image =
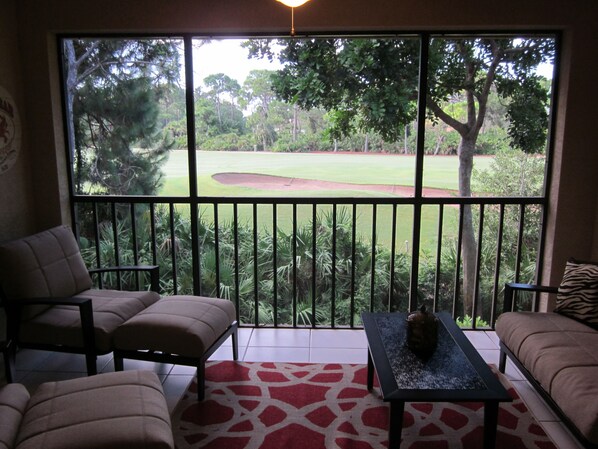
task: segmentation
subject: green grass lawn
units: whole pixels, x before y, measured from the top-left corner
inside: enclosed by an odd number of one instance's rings
[[[234,197],[269,197],[273,196],[296,197],[372,197],[389,196],[389,193],[359,190],[358,186],[353,190],[301,190],[283,191],[260,189],[220,184],[211,177],[217,173],[251,173],[359,184],[384,184],[413,186],[415,174],[415,156],[406,155],[327,153],[205,152],[199,151],[197,155],[198,177],[198,192],[200,196]],[[426,156],[424,160],[424,186],[457,191],[458,186],[458,158],[454,156]],[[188,196],[188,184],[187,153],[183,151],[172,151],[164,168],[165,181],[159,195],[172,196]],[[435,251],[438,225],[438,207],[423,207],[422,218],[422,248],[427,251]],[[397,229],[396,233],[397,249],[407,248],[412,240],[413,207],[400,205],[397,209]],[[377,225],[377,237],[379,243],[391,245],[392,206],[378,206]],[[372,235],[372,206],[358,206],[357,211],[357,232],[364,238],[370,239]],[[277,211],[278,226],[288,232],[292,229],[292,210],[290,206],[279,205]],[[445,237],[456,235],[457,209],[449,206],[445,211]],[[272,205],[259,205],[258,210],[258,222],[261,229],[272,229]],[[312,216],[311,206],[298,206],[298,224],[308,223]],[[241,221],[252,222],[252,206],[242,204],[238,209]],[[220,220],[232,220],[233,210],[231,205],[221,205],[218,210]],[[476,168],[483,169],[488,167],[492,159],[487,157],[479,157],[475,159]],[[205,221],[213,221],[213,208],[205,206],[200,213]],[[318,206],[319,214],[331,210],[331,206]]]
[[[225,172],[242,173],[251,173],[360,184],[379,184],[413,186],[415,174],[415,156],[409,155],[327,153],[316,153],[224,152],[207,152],[197,151],[198,185],[201,196],[277,196],[276,192],[225,186],[213,180],[212,175]],[[454,190],[458,190],[458,158],[454,156],[425,156],[424,161],[424,187]],[[188,178],[187,155],[186,151],[172,151],[165,166],[166,181],[160,195],[187,195],[188,191],[186,184]],[[476,169],[484,169],[488,167],[492,159],[487,157],[476,157],[475,162]],[[339,196],[339,191],[328,192],[320,191],[316,196]],[[344,196],[355,196],[356,192],[352,192]],[[305,196],[304,192],[296,195]]]

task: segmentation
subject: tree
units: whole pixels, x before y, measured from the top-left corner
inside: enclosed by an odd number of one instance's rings
[[[223,96],[224,94],[228,95],[230,102],[230,106],[229,111],[231,120],[233,115],[235,101],[239,95],[241,87],[237,81],[222,73],[209,75],[204,79],[204,83],[208,89],[208,95],[215,99],[218,117],[218,121],[222,131],[223,122],[222,111]]]
[[[228,100],[222,96],[225,91],[221,90],[217,98],[214,90],[205,94],[199,88],[195,90],[195,123],[197,148],[208,149],[207,147],[217,147],[219,138],[223,136],[236,137],[242,136],[245,132],[245,118],[241,109],[236,104],[239,95],[239,91],[235,95],[235,99]],[[220,149],[227,149],[226,145]]]
[[[66,80],[66,108],[72,159],[75,164],[75,190],[81,192],[85,189],[98,193],[121,194],[154,194],[160,178],[159,163],[164,157],[168,146],[156,128],[158,120],[157,105],[167,86],[179,79],[179,59],[177,46],[174,40],[158,39],[119,40],[115,39],[65,39],[63,43]],[[142,150],[134,150],[133,145],[139,146]]]
[[[515,268],[519,265],[518,282],[533,283],[536,266],[535,254],[539,245],[542,226],[542,208],[534,203],[525,206],[525,219],[519,248],[520,216],[520,207],[506,206],[502,218],[499,205],[487,205],[484,215],[484,232],[482,258],[488,259],[488,263],[482,264],[482,270],[487,272],[480,275],[480,297],[485,295],[488,300],[480,303],[489,305],[494,286],[493,280],[497,247],[497,241],[491,237],[497,236],[502,223],[501,267],[498,285],[502,287],[507,282],[515,281]],[[498,151],[487,170],[473,170],[472,181],[476,191],[485,192],[499,196],[541,197],[544,181],[545,158],[537,155],[527,154],[520,150],[507,149]],[[479,211],[474,209],[474,222],[479,216]]]
[[[158,110],[153,90],[147,86],[147,80],[142,78],[128,80],[107,87],[91,89],[84,88],[78,92],[85,97],[85,101],[77,102],[74,108],[74,115],[79,118],[76,135],[80,136],[79,141],[89,140],[88,149],[80,174],[90,185],[90,190],[94,193],[106,193],[120,195],[150,195],[157,191],[161,177],[160,166],[167,156],[169,146],[165,141],[155,145]],[[133,150],[131,142],[137,142],[141,148]]]
[[[267,70],[252,70],[247,77],[243,86],[243,90],[247,103],[255,111],[249,121],[253,124],[254,132],[258,141],[261,141],[264,152],[275,141],[275,132],[269,121],[270,107],[271,103],[274,99],[274,92],[272,88],[272,76],[275,72]]]
[[[321,107],[331,112],[331,137],[336,138],[348,135],[357,130],[380,133],[385,140],[397,141],[404,135],[404,128],[416,118],[417,109],[420,41],[416,39],[367,39],[328,38],[278,40],[275,47],[271,42],[252,40],[246,45],[253,57],[278,58],[285,66],[273,76],[273,88],[279,97],[307,109]],[[458,132],[461,140],[458,147],[459,165],[459,194],[463,197],[471,197],[471,175],[476,144],[488,110],[488,100],[493,88],[506,105],[506,114],[509,122],[508,133],[513,146],[527,152],[542,152],[546,141],[548,98],[546,85],[536,73],[539,63],[552,60],[554,53],[554,40],[550,38],[477,38],[432,38],[429,47],[426,102],[429,119],[442,121]],[[477,247],[470,205],[464,205],[463,237],[462,241],[464,313],[470,313],[475,295],[474,284]],[[456,95],[465,98],[465,118],[455,118],[446,107]]]

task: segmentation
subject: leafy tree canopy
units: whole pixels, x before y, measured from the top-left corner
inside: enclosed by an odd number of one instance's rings
[[[116,84],[94,89],[87,86],[80,90],[79,94],[86,97],[86,102],[75,102],[75,116],[81,119],[78,123],[76,134],[80,141],[88,141],[87,151],[81,155],[80,174],[87,182],[90,190],[94,193],[149,195],[157,191],[162,177],[160,167],[167,156],[168,143],[160,140],[161,136],[157,131],[158,109],[154,91],[147,86],[148,80],[143,78],[126,80]],[[133,141],[141,148],[134,149],[131,145]]]
[[[161,177],[159,167],[170,145],[157,130],[158,118],[158,104],[161,98],[172,91],[169,87],[179,79],[179,53],[176,41],[164,39],[131,40],[115,39],[74,39],[64,41],[64,51],[66,74],[67,117],[69,121],[70,139],[74,146],[73,157],[75,164],[75,188],[79,192],[86,190],[96,193],[121,194],[155,194]]]
[[[283,44],[278,57],[285,67],[272,75],[273,89],[282,100],[296,104],[305,109],[321,107],[331,112],[332,125],[330,131],[331,137],[338,138],[349,135],[358,130],[375,130],[388,140],[395,141],[401,136],[403,124],[413,121],[416,113],[417,63],[418,40],[403,41],[391,39],[323,39],[278,41]],[[247,44],[251,57],[274,57],[273,50],[264,40],[251,41]]]
[[[402,137],[404,126],[416,118],[418,90],[420,39],[368,38],[329,38],[325,39],[296,39],[272,41],[250,40],[245,44],[252,57],[278,59],[284,67],[272,76],[273,89],[282,100],[294,103],[306,109],[321,107],[329,111],[332,120],[331,137],[336,138],[349,135],[357,130],[379,132],[386,140],[395,141]],[[541,62],[551,61],[554,56],[554,40],[549,38],[465,38],[461,39],[433,38],[429,52],[427,104],[430,118],[443,121],[458,131],[462,137],[476,138],[487,111],[487,100],[493,86],[500,97],[507,101],[507,116],[509,120],[509,132],[513,145],[527,152],[541,152],[545,141],[548,103],[547,86],[535,72]],[[468,111],[467,117],[462,121],[451,116],[445,108],[454,97],[466,95]]]

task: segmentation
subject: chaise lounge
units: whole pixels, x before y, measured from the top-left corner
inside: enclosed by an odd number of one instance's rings
[[[198,399],[203,399],[204,390],[203,385],[205,362],[228,337],[232,337],[233,359],[237,359],[237,326],[235,305],[229,300],[196,296],[176,296],[160,298],[158,291],[158,267],[125,267],[129,270],[148,270],[151,275],[151,290],[133,292],[92,288],[92,280],[85,266],[72,231],[66,225],[58,227],[0,246],[0,276],[4,293],[1,297],[9,315],[8,342],[1,348],[8,362],[7,367],[13,366],[17,346],[86,354],[88,374],[96,374],[96,355],[114,352],[115,370],[124,370],[123,359],[136,359],[196,366],[199,385]],[[7,369],[7,379],[13,376]],[[109,269],[95,270],[103,273]]]

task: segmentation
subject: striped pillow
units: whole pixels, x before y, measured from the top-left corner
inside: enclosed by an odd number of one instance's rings
[[[598,264],[587,262],[581,262],[571,259],[567,263],[562,281],[558,289],[555,311],[589,325],[598,329]]]

